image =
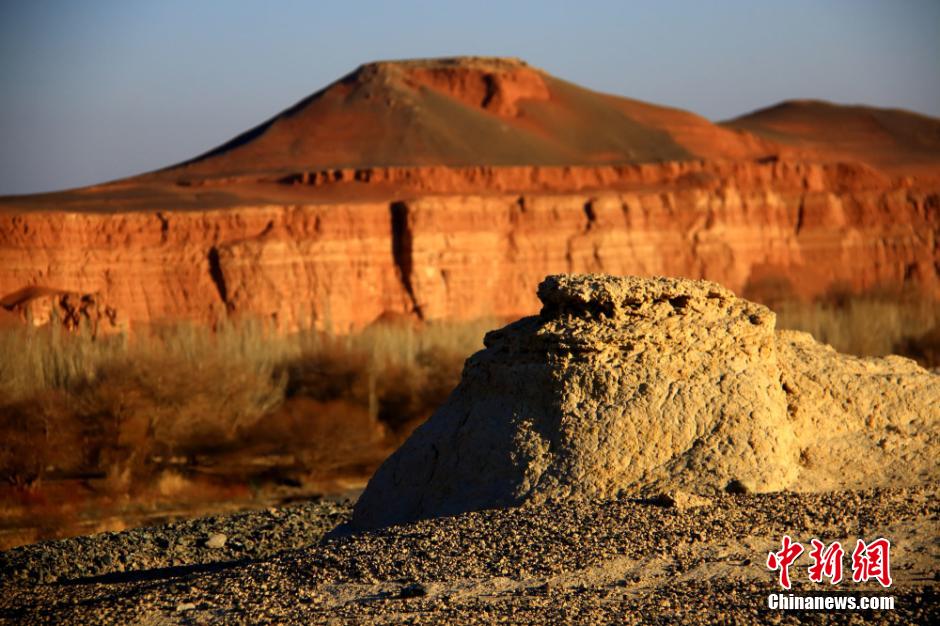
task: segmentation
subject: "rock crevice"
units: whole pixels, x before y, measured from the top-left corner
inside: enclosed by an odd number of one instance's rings
[[[216,288],[219,298],[226,307],[229,307],[228,290],[220,259],[220,255],[218,247],[214,246],[209,249],[207,255],[208,271],[213,284]]]
[[[412,281],[412,274],[414,269],[413,252],[413,235],[409,224],[408,205],[403,202],[394,202],[390,204],[391,220],[391,234],[392,256],[396,270],[400,278],[401,284],[411,303],[413,312],[420,320],[424,318],[421,307],[417,300]]]

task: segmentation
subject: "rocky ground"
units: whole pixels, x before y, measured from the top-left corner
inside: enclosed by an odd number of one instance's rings
[[[936,623],[940,544],[938,537],[937,487],[922,487],[819,494],[723,495],[696,507],[628,498],[580,503],[547,502],[536,506],[468,513],[368,532],[328,531],[349,518],[350,502],[319,502],[28,546],[0,554],[0,620],[9,623],[121,624],[212,623],[492,623],[497,621],[540,623],[772,623],[835,622]],[[850,553],[856,537],[871,539],[882,535],[892,540],[891,570],[896,583],[889,589],[851,582],[850,555],[844,557],[848,578],[836,587],[812,584],[806,578],[807,554],[791,569],[795,594],[890,595],[897,599],[894,612],[786,612],[767,609],[767,595],[778,590],[775,575],[764,567],[768,551],[777,549],[784,532],[807,545],[812,537],[841,541]]]

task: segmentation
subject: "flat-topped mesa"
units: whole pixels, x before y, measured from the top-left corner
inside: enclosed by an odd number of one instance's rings
[[[153,184],[231,186],[349,170],[363,173],[358,182],[385,168],[547,166],[594,166],[719,160],[746,163],[773,158],[791,158],[811,162],[831,162],[803,149],[806,137],[797,132],[786,145],[774,140],[776,130],[764,116],[741,118],[725,128],[689,112],[589,90],[530,66],[518,59],[491,57],[456,57],[451,58],[377,61],[363,65],[259,125],[204,154],[177,165],[120,182],[122,187],[142,185],[141,193],[154,195]],[[897,139],[896,153],[911,155],[936,170],[937,151],[911,150],[921,132],[890,133],[868,156],[891,152],[890,144]],[[840,114],[855,115],[852,111],[837,110],[834,118],[827,108],[825,127],[840,127]],[[252,197],[260,193],[278,197],[279,190],[253,188]],[[850,152],[839,151],[840,160],[857,161]],[[472,191],[493,191],[482,180]],[[930,131],[932,120],[913,125]],[[753,133],[734,124],[755,125]]]
[[[486,335],[486,349],[467,360],[461,382],[444,405],[378,469],[355,508],[354,525],[376,527],[427,517],[555,499],[605,498],[624,492],[645,496],[674,488],[704,494],[730,488],[764,491],[870,486],[888,481],[914,483],[935,475],[940,399],[939,379],[904,358],[861,359],[840,355],[800,333],[774,333],[775,315],[765,307],[739,298],[723,287],[706,281],[590,275],[561,275],[547,277],[538,288],[542,312]],[[905,431],[904,454],[895,455],[882,446],[887,427]],[[821,389],[820,380],[834,383]]]
[[[401,68],[406,70],[419,69],[450,69],[456,71],[462,70],[501,71],[511,71],[521,69],[533,69],[526,61],[517,57],[483,56],[465,55],[464,56],[417,58],[389,60],[383,60],[366,63],[359,66],[363,69],[376,68]]]
[[[688,160],[694,155],[664,127],[675,115],[669,110],[592,92],[556,78],[515,59],[469,57],[404,61],[383,61],[365,64],[262,124],[199,157],[143,177],[147,180],[195,183],[206,180],[240,180],[327,169],[425,166],[618,164]],[[736,147],[732,152],[760,156],[777,153],[762,141],[740,140],[745,134],[723,131],[703,119],[690,120],[682,113],[682,126],[704,127],[725,137]]]

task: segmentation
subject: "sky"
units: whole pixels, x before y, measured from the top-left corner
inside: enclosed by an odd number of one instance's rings
[[[940,4],[937,0],[637,1],[616,0],[427,2],[408,0],[378,2],[334,1],[144,0],[0,0],[0,195],[48,191],[96,183],[166,166],[200,154],[261,122],[369,60],[460,55],[517,56],[558,77],[598,90],[691,110],[713,120],[726,119],[788,99],[807,98],[905,108],[940,118]]]

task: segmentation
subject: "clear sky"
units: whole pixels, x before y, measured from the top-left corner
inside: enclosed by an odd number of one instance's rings
[[[636,1],[619,0],[418,2],[178,0],[0,0],[0,194],[38,192],[104,181],[168,165],[199,154],[262,121],[365,62],[378,59],[472,54],[517,56],[557,76],[594,89],[689,109],[712,119],[724,119],[790,98],[820,98],[840,102],[905,108],[940,117],[940,0]]]

